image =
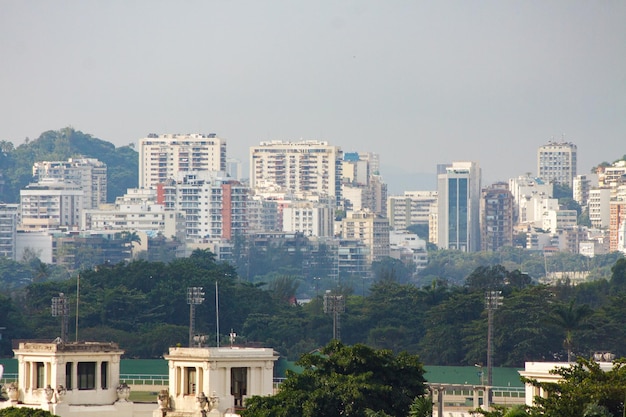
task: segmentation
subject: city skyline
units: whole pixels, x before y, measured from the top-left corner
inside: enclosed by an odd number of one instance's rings
[[[626,56],[620,52],[626,42],[626,3],[614,1],[601,2],[565,1],[509,3],[415,2],[388,3],[369,1],[334,3],[246,2],[240,3],[188,1],[183,4],[146,1],[93,3],[70,1],[62,4],[5,2],[0,17],[0,48],[5,64],[0,67],[0,110],[4,116],[0,138],[19,145],[27,137],[34,139],[45,131],[70,126],[119,146],[135,143],[150,133],[215,133],[228,142],[228,156],[246,162],[249,148],[267,140],[324,140],[347,151],[380,153],[381,172],[393,195],[405,190],[436,188],[435,165],[455,161],[476,161],[481,165],[485,185],[536,170],[536,149],[551,140],[573,142],[578,146],[578,172],[585,175],[593,165],[622,157],[626,123]],[[419,179],[429,178],[431,187],[422,186]]]

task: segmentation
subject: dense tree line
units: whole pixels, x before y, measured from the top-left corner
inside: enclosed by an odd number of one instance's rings
[[[116,148],[113,144],[68,127],[57,130],[44,131],[36,140],[28,140],[16,147],[11,142],[4,140],[0,142],[0,165],[4,186],[0,188],[0,202],[9,203],[19,202],[19,191],[33,181],[32,167],[34,162],[41,161],[64,161],[71,157],[80,157],[95,158],[107,164],[107,201],[114,201],[116,197],[125,194],[128,188],[137,187],[138,179],[138,155],[131,145]]]
[[[69,279],[32,282],[22,290],[8,291],[1,289],[0,322],[6,329],[0,344],[2,354],[11,355],[10,339],[31,338],[52,339],[60,335],[60,319],[50,315],[51,298],[63,293],[70,299],[70,338],[108,340],[118,341],[130,357],[160,357],[170,346],[188,343],[189,315],[186,293],[188,287],[202,286],[205,292],[205,301],[196,307],[196,328],[198,333],[209,335],[209,344],[217,344],[216,299],[219,303],[220,336],[225,344],[232,328],[237,334],[237,343],[260,343],[274,348],[284,356],[293,360],[328,343],[333,335],[333,317],[325,312],[322,292],[303,305],[296,303],[297,277],[282,274],[271,282],[248,282],[240,279],[230,264],[216,261],[214,255],[207,251],[196,251],[188,258],[174,260],[168,263],[140,261],[104,266],[85,271]],[[621,258],[614,265],[608,278],[576,286],[564,284],[552,286],[534,284],[528,275],[498,264],[478,267],[466,277],[463,285],[452,285],[444,279],[435,279],[427,286],[398,282],[392,275],[376,281],[365,296],[357,295],[345,286],[332,290],[345,296],[345,312],[339,316],[341,342],[418,354],[425,363],[433,365],[465,365],[486,362],[487,315],[484,296],[486,290],[502,291],[504,303],[494,314],[494,365],[499,366],[522,366],[524,361],[566,359],[568,355],[588,357],[594,350],[612,351],[619,356],[626,355],[626,327],[622,324],[626,309],[626,259]],[[78,309],[78,333],[75,328],[77,287],[80,295]]]

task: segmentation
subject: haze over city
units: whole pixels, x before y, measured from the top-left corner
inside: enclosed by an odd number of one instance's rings
[[[248,149],[263,140],[323,139],[347,151],[370,151],[380,153],[382,175],[389,184],[389,193],[434,186],[435,164],[461,160],[478,160],[486,183],[536,171],[536,148],[552,139],[570,141],[578,145],[578,171],[585,174],[596,163],[615,160],[623,155],[626,126],[626,3],[620,1],[430,2],[419,1],[225,2],[210,1],[4,2],[0,3],[0,113],[0,139],[22,144],[25,137],[34,139],[44,131],[69,126],[120,146],[135,142],[149,133],[217,133],[228,141],[228,155],[247,163]]]

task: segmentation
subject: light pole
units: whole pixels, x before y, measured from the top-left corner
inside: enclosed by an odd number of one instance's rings
[[[339,314],[345,312],[345,301],[343,295],[337,295],[332,294],[330,290],[327,290],[324,295],[324,312],[333,315],[333,339],[340,340],[340,318]]]
[[[490,406],[491,402],[492,371],[492,354],[493,332],[493,313],[498,307],[502,305],[503,296],[501,295],[502,291],[487,291],[485,294],[485,303],[488,313],[488,324],[487,347],[487,382],[486,386],[487,400],[487,406]]]
[[[195,331],[195,306],[201,304],[204,300],[204,296],[203,287],[187,287],[187,302],[190,306],[190,314],[189,337],[189,347],[193,347],[193,338]]]
[[[68,301],[63,293],[59,293],[59,297],[53,297],[52,299],[51,312],[53,317],[61,317],[61,340],[66,343],[67,339],[68,327],[69,305]]]

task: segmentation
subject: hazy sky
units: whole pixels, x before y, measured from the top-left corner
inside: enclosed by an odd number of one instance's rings
[[[118,145],[127,145],[150,133],[215,133],[228,140],[228,155],[247,161],[249,147],[263,140],[324,139],[346,151],[372,151],[380,154],[383,177],[389,182],[391,192],[422,188],[416,173],[434,173],[437,163],[474,159],[482,165],[484,183],[536,171],[536,148],[551,139],[572,141],[579,146],[579,172],[586,173],[598,162],[612,161],[626,154],[626,0],[497,1],[368,1],[184,1],[128,0],[24,1],[0,0],[0,138],[19,144],[27,137],[36,138],[44,131],[70,126]]]

